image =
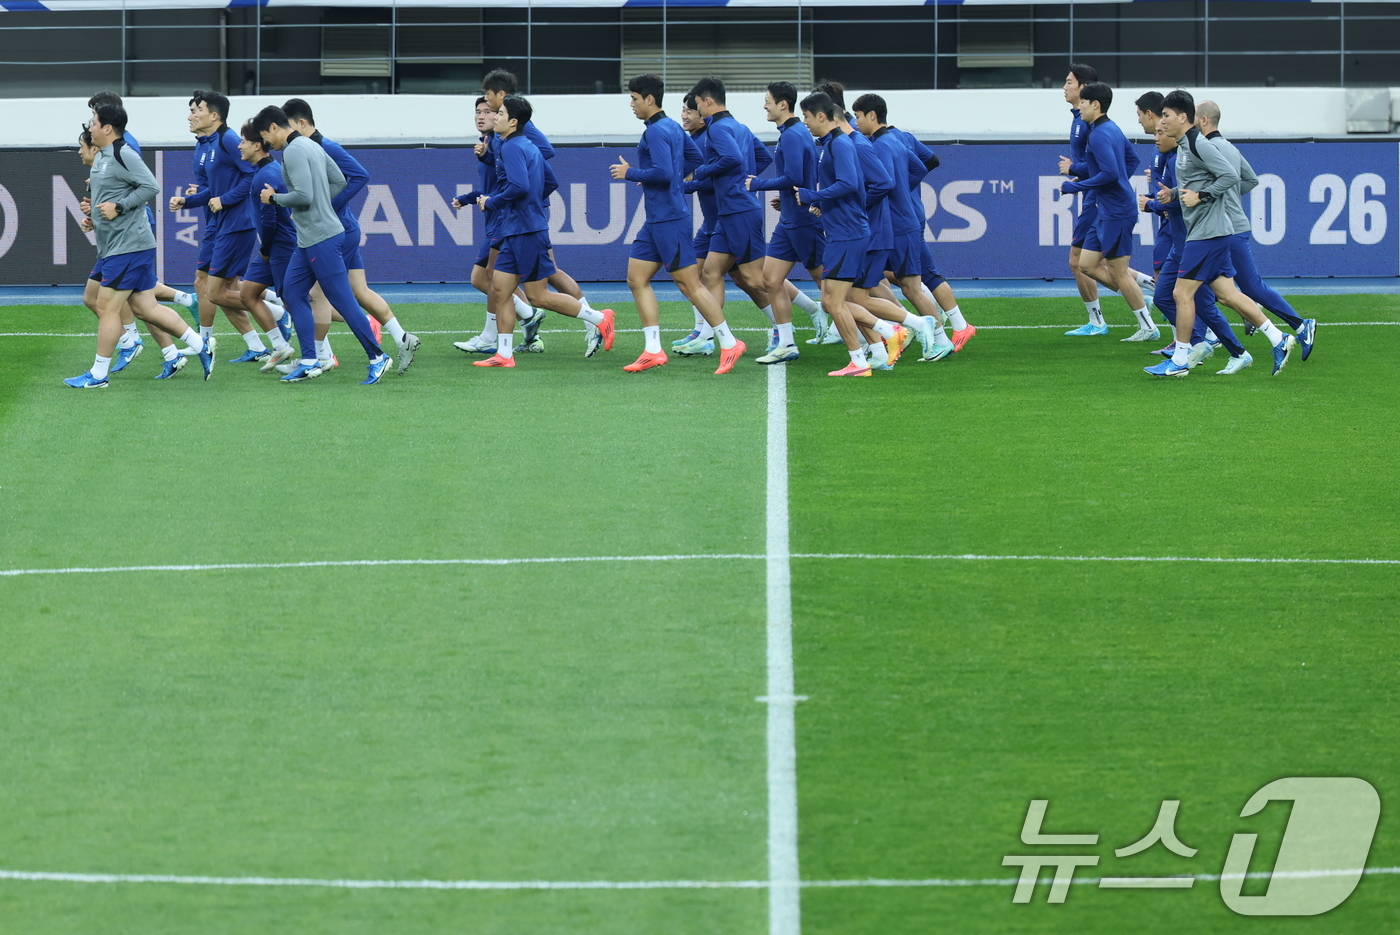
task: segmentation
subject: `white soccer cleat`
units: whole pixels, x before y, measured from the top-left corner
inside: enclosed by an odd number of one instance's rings
[[[1159,339],[1161,335],[1159,329],[1155,327],[1148,329],[1139,327],[1134,334],[1121,340],[1123,342],[1135,342],[1154,341]]]

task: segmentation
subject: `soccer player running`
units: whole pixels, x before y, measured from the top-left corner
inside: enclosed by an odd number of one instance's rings
[[[1246,352],[1216,304],[1215,296],[1208,285],[1202,284],[1197,291],[1195,305],[1198,319],[1192,329],[1187,363],[1195,366],[1213,352],[1213,345],[1208,339],[1207,325],[1214,330],[1218,340],[1227,348],[1232,360],[1218,373],[1228,375],[1236,373],[1252,365],[1252,357]],[[1185,247],[1187,232],[1179,200],[1164,204],[1146,195],[1139,195],[1140,208],[1155,204],[1166,221],[1169,239],[1169,252],[1160,265],[1155,288],[1154,303],[1174,329],[1176,322],[1176,304],[1173,296]],[[1154,190],[1176,187],[1176,155],[1178,140],[1170,135],[1159,125],[1154,132],[1157,153],[1153,170]],[[1164,350],[1151,352],[1169,357],[1175,352],[1174,339]]]
[[[495,193],[481,196],[477,203],[484,212],[500,212],[500,244],[493,274],[493,292],[497,311],[498,343],[497,353],[473,366],[514,368],[513,334],[516,316],[509,297],[522,284],[530,306],[581,319],[597,329],[603,350],[611,350],[614,342],[614,313],[609,309],[599,314],[569,294],[549,291],[546,280],[557,270],[551,258],[546,205],[546,170],[544,157],[527,132],[533,112],[528,100],[518,95],[505,95],[498,112],[495,133],[501,142],[496,154],[496,164],[503,181]]]
[[[1307,361],[1314,346],[1316,319],[1302,319],[1283,296],[1263,281],[1252,253],[1251,238],[1252,226],[1242,207],[1242,196],[1257,186],[1258,178],[1249,163],[1232,143],[1222,136],[1219,130],[1220,109],[1214,101],[1202,101],[1197,106],[1196,126],[1206,138],[1213,141],[1240,173],[1241,181],[1233,196],[1229,200],[1229,208],[1236,228],[1231,247],[1231,261],[1236,270],[1235,280],[1241,291],[1263,308],[1286,322],[1294,331],[1301,350],[1301,359]]]
[[[97,105],[89,131],[91,143],[97,148],[91,171],[91,213],[82,226],[95,232],[99,258],[97,271],[101,278],[97,301],[98,326],[97,353],[89,371],[63,381],[72,388],[106,388],[113,356],[122,331],[122,308],[129,303],[134,315],[180,339],[189,346],[179,353],[200,358],[207,381],[214,366],[213,352],[176,312],[156,302],[155,236],[143,208],[160,190],[148,166],[128,150],[123,138],[128,118],[122,106],[104,102]]]
[[[297,132],[321,146],[341,170],[347,181],[345,189],[333,199],[333,205],[345,230],[341,247],[353,293],[359,306],[393,336],[398,348],[398,373],[403,375],[410,367],[421,342],[418,336],[405,331],[385,299],[369,287],[360,247],[361,233],[358,219],[349,203],[368,183],[369,175],[362,165],[339,144],[324,137],[315,126],[313,113],[309,103],[297,97],[284,102],[283,110]],[[313,292],[313,307],[319,297]]]
[[[722,348],[718,375],[729,372],[746,347],[732,336],[716,300],[702,285],[691,235],[692,214],[684,194],[684,178],[699,164],[699,152],[680,125],[666,115],[660,106],[665,87],[660,77],[651,73],[635,76],[628,84],[633,114],[647,125],[637,148],[638,165],[632,167],[624,158],[609,168],[613,179],[637,182],[642,185],[646,219],[633,244],[628,266],[628,285],[633,295],[643,327],[645,346],[640,358],[622,369],[634,373],[664,365],[668,359],[660,344],[659,307],[651,281],[664,264],[682,292],[706,318]]]
[[[1160,92],[1150,91],[1140,96],[1135,102],[1138,122],[1143,131],[1158,144],[1150,167],[1145,171],[1148,181],[1147,192],[1156,193],[1162,181],[1166,164],[1175,157],[1175,145],[1164,151],[1157,131],[1160,121],[1163,96]],[[1152,260],[1154,274],[1160,284],[1160,275],[1163,265],[1172,249],[1173,241],[1166,207],[1156,200],[1155,195],[1139,196],[1140,211],[1154,214],[1154,240]]]
[[[1107,335],[1108,329],[1102,315],[1097,286],[1104,278],[1091,276],[1083,272],[1081,258],[1085,240],[1091,237],[1097,218],[1096,191],[1088,190],[1083,193],[1082,205],[1072,233],[1069,262],[1089,319],[1087,324],[1065,333],[1070,336],[1090,336]],[[1064,100],[1071,106],[1072,119],[1069,144],[1070,156],[1060,156],[1059,174],[1082,178],[1090,174],[1084,156],[1090,130],[1080,111],[1082,87],[1098,81],[1096,69],[1086,64],[1078,63],[1071,65],[1063,87]],[[1134,280],[1141,286],[1152,285],[1151,278],[1133,270]]]
[[[1087,176],[1062,182],[1061,191],[1065,193],[1095,192],[1096,216],[1093,228],[1086,233],[1079,258],[1081,272],[1120,292],[1137,320],[1137,330],[1126,341],[1142,341],[1160,338],[1160,332],[1153,323],[1137,280],[1129,265],[1138,209],[1130,179],[1140,161],[1120,128],[1106,116],[1112,101],[1112,89],[1100,82],[1092,82],[1079,89],[1079,115],[1088,128],[1084,148]],[[1108,261],[1106,270],[1101,265],[1101,261]]]
[[[259,201],[257,215],[259,246],[244,275],[241,287],[241,296],[250,313],[264,331],[273,348],[261,367],[261,372],[271,372],[277,365],[294,357],[298,352],[290,343],[290,314],[275,315],[264,300],[269,289],[285,290],[286,275],[296,244],[296,231],[289,208]],[[270,185],[279,195],[286,192],[280,164],[273,160],[261,135],[249,119],[240,129],[242,158],[255,166],[252,191],[259,192]]]
[[[824,337],[830,321],[819,304],[786,279],[796,263],[801,262],[819,288],[822,276],[821,258],[825,237],[817,217],[796,202],[795,188],[815,188],[818,157],[815,141],[794,113],[797,103],[797,90],[791,82],[779,81],[768,84],[764,105],[766,118],[779,127],[779,138],[774,152],[775,174],[766,178],[748,177],[745,186],[752,191],[777,191],[774,203],[780,214],[767,248],[763,266],[764,285],[778,335],[777,345],[756,360],[763,365],[796,360],[800,355],[793,336],[792,306],[797,303],[811,318],[818,343]]]
[[[245,353],[231,362],[246,362],[265,359],[268,351],[250,320],[241,298],[238,281],[247,267],[256,246],[255,203],[251,190],[254,167],[243,160],[239,149],[240,135],[227,125],[229,102],[225,95],[210,91],[195,91],[189,102],[191,130],[210,137],[202,151],[206,184],[192,194],[172,197],[169,202],[170,211],[207,205],[213,216],[213,244],[207,273],[203,285],[203,298],[210,300],[200,311],[201,335],[207,340],[212,336],[216,307],[222,309],[230,322],[243,337],[247,346]]]
[[[374,337],[368,319],[355,300],[340,247],[344,228],[333,205],[333,197],[345,188],[346,178],[322,147],[295,131],[281,107],[267,106],[254,117],[254,127],[271,149],[283,151],[282,170],[286,193],[279,193],[270,185],[263,186],[258,195],[262,203],[291,208],[298,242],[288,265],[283,297],[295,325],[301,356],[296,366],[281,379],[285,382],[300,382],[322,374],[315,347],[316,323],[310,300],[311,287],[317,283],[359,341],[369,358],[367,377],[361,385],[377,384],[393,360],[382,352]]]
[[[1188,232],[1173,297],[1176,303],[1176,342],[1171,359],[1144,370],[1153,375],[1184,377],[1190,374],[1190,340],[1195,320],[1195,296],[1201,285],[1208,282],[1221,301],[1233,307],[1244,319],[1264,332],[1273,346],[1274,374],[1281,372],[1296,341],[1292,335],[1284,335],[1261,313],[1257,305],[1235,286],[1229,246],[1235,229],[1224,196],[1235,190],[1240,178],[1216,143],[1204,137],[1194,126],[1195,102],[1188,92],[1177,89],[1164,96],[1161,128],[1178,141],[1176,164],[1176,187],[1160,186],[1158,200],[1165,204],[1179,199]]]

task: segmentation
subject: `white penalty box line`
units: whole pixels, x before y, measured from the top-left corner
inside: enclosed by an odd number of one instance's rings
[[[101,574],[357,567],[404,566],[502,566],[709,561],[771,561],[770,554],[733,553],[498,558],[440,558],[320,560],[287,562],[255,562],[195,563],[0,569],[0,577],[43,576],[73,574]],[[787,553],[789,559],[811,560],[1014,562],[1121,563],[1185,563],[1391,566],[1400,564],[1400,559],[1374,558],[1320,558],[1193,556],[1097,556],[1042,554],[1008,555],[966,553],[958,554],[803,553]],[[788,697],[792,692],[776,692],[773,697]]]

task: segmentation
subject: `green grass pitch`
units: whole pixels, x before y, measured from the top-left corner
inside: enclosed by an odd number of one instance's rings
[[[0,570],[260,563],[721,555],[741,557],[490,565],[416,564],[0,576],[0,871],[379,881],[764,881],[767,877],[764,562],[765,536],[766,371],[750,361],[761,332],[733,376],[713,377],[714,359],[676,359],[656,373],[623,374],[642,337],[623,331],[613,353],[583,360],[581,332],[558,318],[514,372],[480,371],[449,344],[480,326],[480,305],[399,307],[425,343],[410,374],[364,388],[361,356],[348,332],[334,334],[341,369],[290,387],[227,360],[242,349],[230,333],[209,385],[193,371],[159,384],[153,347],[101,392],[71,392],[58,382],[91,362],[90,337],[0,336]],[[1381,933],[1400,927],[1396,875],[1368,874],[1345,904],[1317,918],[1249,918],[1232,914],[1209,879],[1185,891],[1112,891],[1076,884],[1063,904],[1014,904],[1004,855],[1036,852],[1018,840],[1030,799],[1050,799],[1046,832],[1099,834],[1098,845],[1058,849],[1101,858],[1077,877],[1219,873],[1234,832],[1260,833],[1251,869],[1269,869],[1289,813],[1286,802],[1240,819],[1251,793],[1281,776],[1362,776],[1384,803],[1368,867],[1400,866],[1395,827],[1400,565],[1064,560],[1068,558],[1400,559],[1400,395],[1388,339],[1400,321],[1400,298],[1351,296],[1299,299],[1323,323],[1313,357],[1270,377],[1263,337],[1245,339],[1257,364],[1236,377],[1218,377],[1219,355],[1182,381],[1149,378],[1147,346],[1060,336],[1083,316],[1073,299],[970,299],[963,310],[982,329],[963,352],[937,365],[909,360],[868,380],[828,380],[843,350],[807,347],[787,372],[792,553],[792,568],[801,874],[805,881],[931,881],[957,885],[804,887],[801,930],[809,935],[961,933]],[[630,935],[768,932],[763,887],[498,891],[36,881],[0,878],[0,931],[20,933],[600,933]],[[1112,854],[1147,834],[1163,799],[1181,800],[1176,832],[1197,856]],[[4,333],[91,331],[86,310],[26,306],[3,311]],[[688,325],[688,307],[663,305],[667,341]],[[755,328],[757,314],[737,304],[733,324]],[[632,305],[616,305],[620,327],[636,328]]]

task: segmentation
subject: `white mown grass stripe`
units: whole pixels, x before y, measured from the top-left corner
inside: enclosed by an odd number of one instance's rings
[[[637,881],[548,881],[323,879],[312,878],[234,877],[152,874],[82,873],[0,870],[0,881],[93,884],[164,884],[206,886],[314,887],[345,889],[474,890],[635,890],[768,889],[771,881],[761,880],[710,881],[704,880]],[[800,888],[877,888],[1014,887],[1020,881],[1016,878],[953,879],[867,879],[802,881]],[[1268,879],[1274,876],[1305,879],[1353,875],[1357,870],[1286,871],[1278,874],[1255,872],[1243,874],[1195,874],[1190,879],[1211,882],[1226,879]],[[1400,875],[1400,866],[1365,868],[1362,875]],[[1099,885],[1103,877],[1073,878],[1072,883],[1080,885]],[[1051,884],[1054,878],[1044,877],[1036,882],[1041,885]]]
[[[939,555],[921,554],[826,553],[793,553],[791,557],[800,559],[843,560],[999,561],[1118,562],[1137,562],[1164,563],[1178,562],[1199,563],[1290,564],[1364,565],[1400,565],[1400,559],[1352,559],[1163,556],[1087,556],[1031,554],[1027,555],[954,554]]]
[[[786,365],[769,366],[767,378],[766,507],[767,657],[767,770],[769,825],[769,935],[800,935],[800,878],[798,856],[798,814],[796,765],[795,704],[792,640],[786,378]]]

